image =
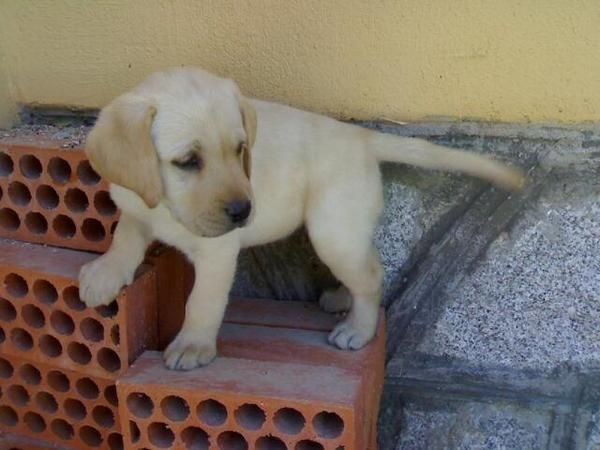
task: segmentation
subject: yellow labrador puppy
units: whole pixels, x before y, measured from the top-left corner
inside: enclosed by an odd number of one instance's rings
[[[122,212],[110,251],[81,269],[80,286],[81,298],[90,308],[113,301],[121,287],[131,282],[150,242],[157,239],[181,249],[195,265],[196,281],[187,303],[184,325],[164,354],[168,368],[186,370],[208,363],[216,356],[216,338],[224,313],[240,249],[284,238],[304,223],[317,253],[343,285],[338,290],[324,293],[319,302],[328,311],[350,310],[329,336],[330,343],[342,349],[359,349],[369,342],[375,332],[381,293],[382,269],[372,239],[383,205],[379,161],[393,161],[433,169],[460,171],[510,189],[520,187],[524,179],[521,173],[483,156],[437,146],[426,141],[384,134],[279,104],[244,98],[234,82],[195,68],[177,68],[152,75],[134,89],[111,102],[102,111],[87,141],[87,151],[93,168],[110,183],[111,196]]]

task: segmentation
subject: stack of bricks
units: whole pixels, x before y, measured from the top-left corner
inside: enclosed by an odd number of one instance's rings
[[[209,366],[188,372],[167,371],[158,352],[173,338],[183,319],[184,301],[193,281],[193,270],[176,250],[154,246],[132,283],[109,305],[90,310],[79,299],[77,280],[79,269],[108,248],[119,215],[109,196],[107,186],[90,167],[81,148],[66,148],[63,142],[42,137],[26,140],[15,138],[0,140],[0,323],[0,449],[156,449],[161,448],[223,450],[376,450],[378,406],[383,382],[385,330],[383,316],[375,340],[360,352],[342,352],[328,345],[325,338],[338,319],[319,310],[315,304],[259,300],[235,299],[230,303],[218,341],[219,357]]]
[[[81,266],[97,257],[97,253],[107,250],[118,218],[118,212],[108,193],[108,185],[93,171],[81,148],[66,148],[61,141],[35,136],[28,139],[15,138],[0,140],[0,238],[0,320],[0,430],[4,431],[0,448],[124,449],[118,410],[116,381],[146,348],[158,348],[156,270],[150,265],[143,265],[132,284],[123,290],[111,304],[93,309],[86,308],[79,296],[77,279]]]

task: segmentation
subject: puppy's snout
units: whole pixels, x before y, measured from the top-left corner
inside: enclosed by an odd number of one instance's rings
[[[243,226],[246,220],[249,216],[251,211],[252,206],[249,200],[243,199],[245,200],[235,200],[231,202],[226,205],[225,211],[227,215],[230,219],[232,223],[241,226]]]

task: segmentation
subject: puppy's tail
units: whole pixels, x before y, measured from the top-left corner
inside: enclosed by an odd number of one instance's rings
[[[385,161],[403,163],[430,169],[460,172],[487,180],[500,187],[509,190],[520,190],[526,184],[526,176],[522,171],[516,168],[509,167],[486,156],[461,150],[453,149],[434,144],[422,139],[402,137],[390,134],[373,132],[371,136],[370,146],[379,161]]]

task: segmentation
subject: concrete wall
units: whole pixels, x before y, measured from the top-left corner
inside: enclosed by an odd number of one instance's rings
[[[0,5],[0,54],[5,53],[4,68],[12,86],[12,102],[99,107],[155,69],[180,64],[196,64],[236,79],[247,93],[346,118],[416,120],[446,117],[515,122],[568,122],[597,121],[600,115],[600,3],[596,0],[461,0],[449,2],[438,0],[295,0],[127,0],[86,1],[82,0],[1,0]],[[10,113],[10,102],[4,101],[5,80],[0,69],[0,116]]]

